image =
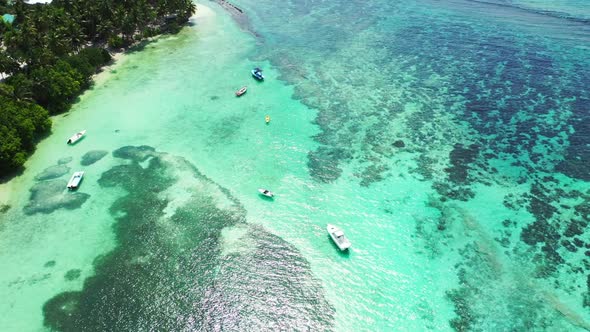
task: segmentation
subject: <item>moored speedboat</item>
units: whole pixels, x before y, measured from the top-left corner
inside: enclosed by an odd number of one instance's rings
[[[257,190],[259,191],[259,193],[264,196],[271,198],[275,197],[274,196],[274,194],[270,191],[266,189],[261,188]]]
[[[77,189],[79,186],[81,181],[84,174],[84,172],[82,171],[78,171],[73,174],[67,185],[67,188],[72,190],[73,189]]]
[[[247,87],[245,86],[241,88],[235,92],[236,96],[241,96],[247,92]]]
[[[86,132],[86,130],[82,130],[74,135],[68,139],[67,144],[73,144],[80,140],[85,134]]]
[[[263,74],[261,69],[257,67],[258,68],[254,68],[251,72],[253,77],[254,77],[259,80],[263,80],[264,78]]]
[[[351,247],[351,243],[344,234],[342,230],[335,226],[330,224],[327,225],[327,230],[331,238],[341,251],[344,251]]]

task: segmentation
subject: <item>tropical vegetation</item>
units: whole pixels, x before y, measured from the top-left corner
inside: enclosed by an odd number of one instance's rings
[[[54,0],[49,4],[28,4],[21,0],[0,0],[0,175],[5,175],[21,167],[39,139],[48,133],[51,127],[50,115],[66,112],[80,93],[91,85],[91,76],[112,59],[109,50],[118,50],[149,37],[166,32],[176,33],[196,10],[193,0]],[[10,23],[3,20],[1,14],[15,15],[14,21]]]

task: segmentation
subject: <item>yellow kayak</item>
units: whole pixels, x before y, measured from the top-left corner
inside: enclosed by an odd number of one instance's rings
[[[267,124],[270,123],[270,116],[268,115],[265,116],[265,121]]]

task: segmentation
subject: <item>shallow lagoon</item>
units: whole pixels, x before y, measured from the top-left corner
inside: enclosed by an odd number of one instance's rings
[[[584,160],[584,137],[576,134],[587,119],[588,56],[579,47],[588,38],[586,25],[557,24],[559,18],[508,7],[492,7],[467,1],[426,2],[420,6],[404,3],[294,3],[282,7],[273,2],[239,2],[251,19],[246,26],[259,37],[244,32],[218,6],[200,7],[199,14],[180,35],[161,39],[127,56],[102,77],[67,116],[55,120],[54,134],[40,144],[25,173],[11,184],[15,190],[0,227],[0,262],[6,272],[0,276],[1,324],[11,330],[36,331],[44,325],[63,330],[110,328],[133,330],[154,326],[166,329],[299,329],[353,331],[365,330],[538,329],[563,330],[589,329],[590,316],[584,301],[588,298],[585,232],[590,192],[584,166],[575,160]],[[335,223],[345,230],[354,245],[349,255],[339,254],[325,232],[325,223]],[[67,181],[67,168],[87,171],[82,187],[72,197],[49,181]],[[74,147],[66,146],[63,140],[84,127],[89,136]],[[251,67],[263,66],[267,80],[259,84],[248,75]],[[278,195],[273,202],[257,197],[257,187],[271,188]],[[109,153],[87,167],[80,164],[99,150]],[[233,91],[248,84],[248,94],[236,99]],[[26,213],[39,200],[44,212]],[[578,31],[579,40],[567,33],[569,28]],[[273,118],[269,126],[263,122],[266,114]],[[127,319],[115,323],[113,315]]]

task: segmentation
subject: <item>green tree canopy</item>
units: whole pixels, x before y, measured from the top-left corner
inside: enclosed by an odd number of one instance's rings
[[[0,162],[0,172],[4,173],[17,168],[23,165],[29,152],[33,150],[36,140],[51,128],[51,123],[48,112],[40,106],[27,102],[14,100],[4,94],[9,88],[4,84],[0,84],[0,120]]]
[[[54,114],[66,111],[81,92],[90,85],[92,75],[112,59],[109,52],[101,47],[89,47],[93,45],[110,45],[117,48],[127,46],[138,40],[167,30],[174,31],[179,24],[185,23],[195,10],[194,4],[188,0],[55,0],[49,4],[28,4],[21,0],[8,1],[0,0],[0,15],[6,12],[14,15],[15,19],[10,25],[0,21],[0,72],[8,76],[0,85],[0,170],[2,174],[20,167],[34,148],[36,141],[50,129],[49,113]],[[164,17],[172,15],[173,23]]]

